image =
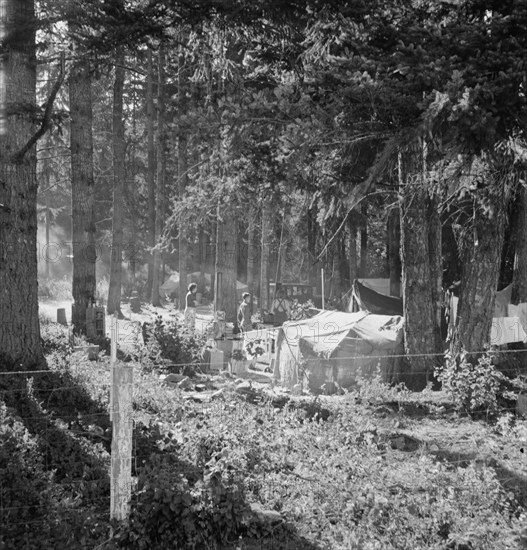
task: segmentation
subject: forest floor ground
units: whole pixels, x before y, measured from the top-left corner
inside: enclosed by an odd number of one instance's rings
[[[144,322],[150,322],[156,316],[161,316],[165,321],[169,320],[175,316],[181,319],[183,318],[183,313],[176,309],[172,303],[168,303],[161,307],[155,307],[148,304],[142,304],[140,313],[135,313],[131,311],[129,302],[123,302],[121,307],[124,318],[119,321],[121,329],[121,337],[129,340],[130,334],[137,334],[137,328]],[[61,300],[39,299],[39,315],[50,321],[57,322],[57,310],[63,308],[66,312],[66,317],[69,323],[71,319],[72,300]],[[210,306],[205,305],[197,308],[196,323],[196,328],[202,332],[205,326],[214,318]],[[106,335],[110,336],[111,316],[106,313]]]
[[[243,486],[243,502],[271,521],[266,531],[247,532],[236,541],[202,547],[233,550],[280,549],[324,550],[365,549],[506,550],[527,549],[527,420],[505,409],[491,417],[473,417],[455,409],[446,392],[427,391],[415,393],[388,387],[378,380],[367,381],[354,391],[334,396],[293,395],[287,390],[275,385],[268,374],[254,371],[234,377],[224,372],[193,375],[185,385],[153,371],[148,372],[139,364],[134,364],[134,444],[134,462],[148,459],[148,450],[166,456],[175,453],[185,466],[179,473],[184,476],[203,470],[205,480],[212,470],[223,480],[234,480]],[[97,403],[108,404],[109,358],[103,355],[94,363],[76,352],[67,358],[67,372]],[[135,324],[149,319],[154,312],[168,318],[174,311],[155,308],[138,315],[122,311]],[[40,315],[56,320],[56,307],[71,307],[63,302],[41,303]],[[142,509],[144,492],[133,496],[132,508],[139,515]],[[99,442],[92,426],[85,426],[85,435],[74,435]],[[101,429],[108,424],[101,418]],[[79,423],[84,423],[79,409]]]
[[[234,550],[281,549],[323,550],[366,549],[518,550],[527,548],[527,422],[508,410],[493,418],[474,418],[455,410],[446,392],[427,391],[417,394],[390,388],[374,379],[355,391],[338,396],[293,395],[258,372],[235,377],[225,373],[197,375],[183,388],[135,364],[134,371],[134,424],[148,432],[156,452],[175,453],[182,460],[187,457],[181,475],[203,466],[207,476],[212,470],[225,482],[235,479],[243,485],[243,502],[276,516],[267,531],[243,535],[236,543],[205,547]],[[109,377],[108,358],[93,363],[73,356],[70,369],[94,398],[101,401],[101,382]],[[141,494],[136,494],[134,506],[141,511]],[[135,454],[142,444],[134,443]]]

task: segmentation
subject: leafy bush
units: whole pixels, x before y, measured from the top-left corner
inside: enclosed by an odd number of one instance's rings
[[[149,358],[155,362],[162,360],[178,365],[196,364],[202,362],[202,354],[205,348],[206,342],[205,336],[188,328],[185,324],[176,319],[166,322],[159,314],[153,322],[149,324],[145,327],[144,336],[146,340],[146,353]]]
[[[396,385],[391,385],[384,381],[380,363],[375,370],[373,376],[364,376],[359,366],[356,378],[356,387],[354,390],[362,401],[373,403],[406,401],[411,393],[406,387],[404,383],[400,383]]]
[[[37,442],[25,428],[20,419],[9,414],[4,403],[0,403],[0,466],[2,521],[2,528],[0,534],[0,547],[4,547],[8,542],[15,547],[18,543],[22,547],[26,538],[25,533],[31,523],[47,516],[51,500],[50,486],[52,474],[44,470],[43,457],[39,452]],[[36,544],[27,548],[39,548]]]
[[[203,471],[203,476],[192,485],[185,475],[185,464],[180,462],[174,452],[163,456],[155,455],[140,474],[128,525],[121,527],[114,540],[120,547],[141,549],[154,548],[159,549],[186,548],[190,549],[211,547],[237,537],[247,509],[244,499],[242,481],[231,473],[221,457],[211,460]]]
[[[52,352],[59,352],[64,354],[71,352],[72,348],[69,331],[68,327],[62,325],[48,320],[41,319],[40,320],[40,329],[44,355],[47,355]]]
[[[498,399],[503,388],[504,376],[492,365],[492,356],[488,353],[478,358],[476,362],[469,359],[466,353],[462,352],[459,356],[453,357],[447,355],[445,366],[440,366],[435,369],[436,376],[453,400],[457,407],[471,413],[495,413],[498,409]]]

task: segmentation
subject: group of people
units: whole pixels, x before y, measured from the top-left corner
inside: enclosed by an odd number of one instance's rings
[[[281,324],[286,321],[291,317],[291,307],[283,289],[280,289],[272,303],[271,313],[274,317],[275,324]],[[185,299],[184,322],[189,328],[194,329],[196,320],[197,295],[197,283],[191,283],[188,287],[188,291]],[[237,322],[239,329],[242,333],[252,330],[251,311],[251,294],[245,291],[242,296],[242,300],[237,312]]]

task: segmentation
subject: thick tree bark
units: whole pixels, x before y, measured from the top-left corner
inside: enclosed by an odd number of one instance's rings
[[[484,199],[485,203],[492,204],[492,208],[482,207],[477,197],[467,213],[467,223],[461,239],[462,275],[455,330],[451,345],[451,354],[455,355],[463,350],[473,354],[468,359],[473,360],[477,359],[477,352],[482,352],[490,341],[495,299],[499,278],[504,237],[506,209],[506,200],[503,182],[493,182],[489,173],[487,174],[486,188],[481,192],[492,194],[491,198]]]
[[[49,249],[50,241],[50,236],[51,216],[50,209],[48,204],[48,200],[46,198],[45,203],[45,237],[46,251],[50,250]],[[44,258],[45,264],[45,274],[46,280],[49,280],[50,274],[50,260],[46,257]],[[49,183],[49,176],[46,181]]]
[[[147,177],[148,199],[148,220],[147,224],[148,232],[148,243],[150,248],[153,249],[156,242],[156,192],[155,169],[154,132],[154,111],[153,88],[153,71],[152,52],[149,48],[147,51],[147,71],[146,94],[146,123],[147,145]],[[154,256],[151,250],[148,256],[148,271],[145,296],[147,299],[151,299],[154,268]]]
[[[402,281],[405,323],[404,328],[405,345],[410,371],[403,379],[412,390],[421,390],[431,378],[440,353],[442,352],[440,345],[440,318],[437,312],[437,278],[441,277],[442,271],[438,266],[437,254],[440,249],[434,211],[439,208],[435,197],[426,189],[423,179],[424,168],[419,160],[422,150],[419,146],[417,151],[409,151],[400,156],[400,175],[401,191],[400,217],[401,237]]]
[[[309,254],[311,255],[309,259],[308,278],[310,286],[317,287],[318,283],[318,269],[315,261],[316,255],[316,241],[317,237],[316,216],[311,210],[308,210],[307,215],[307,245]]]
[[[200,289],[204,289],[206,285],[206,277],[205,277],[207,266],[207,237],[205,231],[203,227],[201,227],[199,233],[199,244],[198,242],[199,250],[199,285]]]
[[[186,103],[184,99],[186,83],[184,70],[184,58],[180,51],[178,63],[178,122],[179,126],[178,131],[178,189],[180,200],[184,195],[188,180],[187,173],[188,168],[187,163],[187,143],[186,128],[183,127],[183,121],[186,109]],[[187,292],[188,258],[188,246],[185,222],[180,221],[179,226],[179,283],[180,309],[185,309],[185,302],[183,299]]]
[[[400,224],[399,211],[393,208],[388,215],[387,227],[388,243],[388,261],[390,281],[390,295],[392,296],[401,297],[401,264],[400,245],[401,241],[400,232]]]
[[[236,318],[238,304],[236,284],[237,280],[237,254],[238,224],[236,216],[226,212],[221,213],[218,207],[218,219],[216,249],[216,258],[215,271],[218,276],[219,284],[215,290],[216,294],[216,301],[217,309],[225,312],[226,321],[233,322]]]
[[[362,203],[361,208],[361,214],[362,222],[360,230],[360,268],[359,272],[361,277],[368,277],[368,221],[367,223],[368,215],[368,207],[366,203]]]
[[[21,106],[36,106],[35,16],[33,0],[0,0],[0,30],[3,36],[3,50],[0,62],[0,138],[0,362],[4,370],[30,368],[42,360],[38,314],[37,279],[37,205],[36,150],[33,145],[22,158],[15,159],[14,155],[24,147],[37,130],[29,117],[22,112]]]
[[[164,47],[162,44],[159,49],[158,58],[158,92],[157,115],[157,178],[156,201],[156,209],[155,232],[156,246],[160,246],[163,227],[163,220],[162,211],[164,207],[164,195],[166,164],[165,141],[166,136],[165,123],[165,94],[164,90],[165,86],[165,56]],[[151,300],[152,305],[157,306],[161,306],[160,294],[159,290],[160,284],[161,251],[158,249],[154,249],[154,264]],[[185,296],[179,296],[180,303]]]
[[[341,258],[341,248],[338,241],[333,248],[332,255],[331,287],[330,290],[330,298],[335,299],[340,299],[341,295],[342,287],[342,283],[340,270]]]
[[[122,266],[123,236],[123,224],[124,210],[123,206],[124,196],[125,166],[125,135],[123,101],[124,73],[124,53],[120,48],[116,57],[115,75],[113,95],[113,196],[112,235],[112,247],[110,277],[107,311],[110,315],[116,313],[121,314]]]
[[[431,194],[428,199],[428,236],[429,250],[430,272],[431,296],[434,317],[435,353],[440,353],[444,351],[444,346],[441,328],[442,322],[443,286],[443,269],[442,246],[442,228],[440,212],[440,204],[439,197],[435,194]],[[442,362],[443,356],[436,356],[434,360],[435,367]]]
[[[216,249],[217,229],[218,221],[213,221],[211,230],[210,239],[208,242],[208,250],[210,254],[210,262],[209,266],[211,282],[211,299],[215,300],[216,290],[215,272],[216,266]]]
[[[72,195],[73,286],[72,291],[74,302],[72,319],[74,332],[80,334],[86,334],[86,309],[95,303],[96,279],[95,215],[94,211],[95,199],[95,186],[93,172],[93,158],[91,77],[88,67],[84,64],[79,64],[71,70],[69,89],[70,113],[70,139],[71,161]]]
[[[251,205],[249,216],[247,234],[247,262],[246,266],[247,274],[247,282],[248,290],[252,297],[255,295],[255,270],[257,254],[256,229],[256,213],[255,208]],[[251,298],[251,308],[253,303]]]
[[[511,299],[511,304],[527,303],[527,188],[523,187],[520,191],[518,199],[515,208],[513,225],[514,229],[513,232],[515,244],[515,255],[513,277]]]

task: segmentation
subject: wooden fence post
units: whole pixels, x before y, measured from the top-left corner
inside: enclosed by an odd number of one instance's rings
[[[132,446],[132,430],[133,426],[132,413],[133,367],[128,365],[115,363],[112,374],[113,402],[113,425],[111,455],[111,518],[123,521],[128,518],[131,493],[131,468]]]

